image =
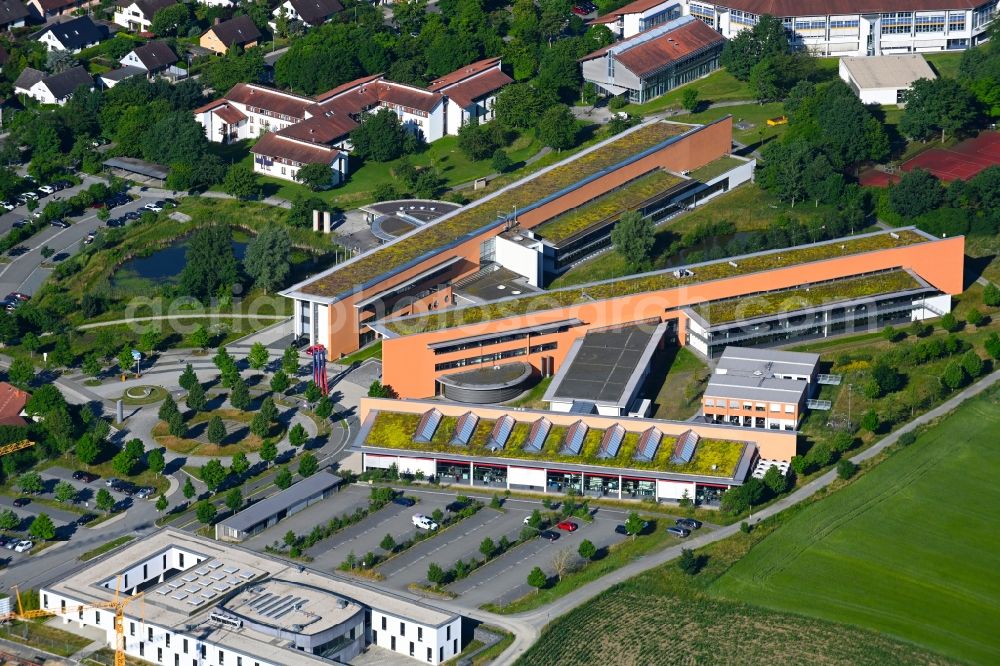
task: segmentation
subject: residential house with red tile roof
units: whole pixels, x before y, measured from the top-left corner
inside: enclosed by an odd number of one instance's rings
[[[692,17],[686,16],[648,30],[587,55],[581,59],[584,80],[597,86],[602,92],[612,95],[627,95],[630,102],[644,103],[678,86],[711,73],[719,67],[719,60],[725,40],[719,33]]]
[[[432,82],[428,89],[446,95],[449,101],[445,110],[446,118],[446,130],[448,134],[457,135],[460,127],[468,123],[484,123],[493,119],[496,95],[502,87],[513,82],[512,78],[501,70],[501,58],[489,58],[471,64]]]
[[[25,405],[30,396],[27,392],[21,390],[6,382],[0,382],[0,425],[13,426],[21,426],[27,424],[25,411]]]

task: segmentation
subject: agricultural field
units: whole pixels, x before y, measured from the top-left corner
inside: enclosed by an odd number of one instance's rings
[[[864,627],[965,662],[996,663],[1000,660],[1000,641],[995,630],[1000,624],[1000,577],[996,569],[995,546],[1000,523],[1000,489],[994,481],[1000,470],[1000,453],[995,434],[1000,426],[1000,392],[968,402],[939,424],[923,433],[914,445],[903,449],[844,489],[810,505],[756,546],[711,586],[710,592],[719,598]]]

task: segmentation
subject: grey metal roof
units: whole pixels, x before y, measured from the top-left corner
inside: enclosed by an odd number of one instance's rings
[[[138,67],[128,65],[100,74],[102,79],[118,82],[134,76],[147,73],[146,71]]]
[[[704,393],[704,397],[719,397],[737,399],[789,403],[797,403],[803,398],[809,387],[809,383],[803,380],[781,379],[773,377],[732,375],[724,374],[713,374],[710,378]]]
[[[543,399],[547,401],[560,400],[585,401],[626,407],[629,402],[666,328],[666,323],[653,324],[646,322],[614,328],[589,331],[583,338],[575,341],[552,382]]]
[[[766,375],[785,374],[810,375],[814,372],[819,362],[819,354],[732,346],[728,346],[718,361],[717,372],[752,374],[758,372]]]
[[[566,326],[578,326],[584,323],[578,318],[570,318],[521,328],[471,336],[455,339],[451,339],[427,345],[430,350],[462,344],[473,344],[482,341],[524,333],[540,334]]]
[[[166,179],[169,173],[167,167],[150,162],[133,158],[123,157],[117,157],[106,160],[103,164],[107,167],[120,169],[134,173],[161,180]]]
[[[220,523],[234,530],[244,531],[264,521],[278,513],[341,484],[342,478],[324,470],[304,479],[281,491],[265,499],[250,506]]]

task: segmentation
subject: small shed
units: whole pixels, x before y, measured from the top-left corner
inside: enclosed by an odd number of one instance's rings
[[[911,89],[914,82],[920,79],[936,79],[936,75],[922,55],[916,54],[894,55],[841,58],[839,65],[839,77],[846,82],[865,104],[892,105],[904,105],[905,93]]]

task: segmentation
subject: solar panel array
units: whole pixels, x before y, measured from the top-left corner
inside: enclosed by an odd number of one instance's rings
[[[674,464],[686,464],[690,462],[693,456],[699,440],[699,436],[694,431],[689,429],[677,438],[671,457],[670,462]]]
[[[636,448],[635,459],[648,462],[652,461],[654,457],[662,439],[662,433],[653,426],[642,433]]]
[[[223,562],[213,560],[168,582],[155,590],[155,594],[196,606],[210,601],[222,594],[228,594],[244,583],[254,578],[256,574],[250,570],[243,570],[234,566],[224,566]]]
[[[530,452],[540,452],[545,441],[551,429],[551,422],[544,417],[534,421],[523,449]]]
[[[579,455],[585,438],[588,431],[588,426],[581,420],[571,425],[568,430],[564,440],[564,445],[561,454],[575,455]]]
[[[597,457],[603,459],[612,458],[616,457],[624,437],[625,433],[625,429],[619,424],[615,424],[614,426],[605,431],[598,450]]]
[[[423,414],[418,424],[414,438],[414,441],[424,443],[430,442],[434,435],[442,419],[442,413],[435,409],[431,409]]]
[[[460,416],[456,424],[455,433],[451,441],[451,445],[456,445],[467,446],[472,436],[479,421],[479,417],[471,411]]]
[[[513,428],[515,424],[514,418],[509,415],[504,415],[495,424],[486,447],[493,452],[504,448]]]
[[[307,598],[291,595],[291,594],[279,596],[271,593],[264,593],[258,598],[249,603],[248,606],[261,616],[276,620],[280,619],[289,613],[301,607],[305,602]]]

